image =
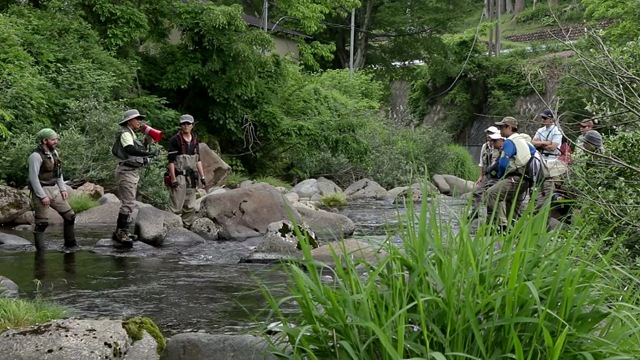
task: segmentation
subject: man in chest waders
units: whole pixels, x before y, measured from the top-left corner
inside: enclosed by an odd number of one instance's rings
[[[28,158],[29,170],[29,181],[33,206],[35,214],[34,240],[37,253],[46,250],[45,239],[45,229],[49,226],[47,214],[49,206],[58,212],[64,220],[63,225],[64,251],[71,251],[78,250],[74,232],[75,214],[67,201],[68,193],[62,174],[60,158],[56,149],[58,140],[56,132],[48,127],[37,132],[39,145]]]
[[[179,121],[180,127],[180,131],[170,139],[170,146],[168,158],[169,162],[168,169],[170,192],[170,197],[169,210],[176,214],[181,215],[184,227],[190,229],[195,219],[196,190],[199,178],[202,186],[206,185],[202,163],[200,160],[198,147],[199,143],[196,135],[192,132],[194,124],[194,118],[190,115],[186,114],[181,116]]]
[[[117,184],[118,194],[121,204],[117,220],[117,227],[115,232],[113,233],[112,240],[122,246],[129,248],[133,246],[134,236],[129,233],[129,227],[131,220],[131,215],[135,208],[136,195],[140,168],[149,163],[149,158],[157,155],[158,151],[154,149],[148,152],[144,143],[136,137],[135,131],[141,128],[144,117],[136,109],[132,109],[125,112],[121,121],[119,122],[120,128],[116,134],[114,143],[112,148],[112,152],[119,160],[115,172],[115,176]]]

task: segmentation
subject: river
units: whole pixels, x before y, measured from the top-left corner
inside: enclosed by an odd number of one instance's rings
[[[279,295],[286,295],[287,275],[280,265],[258,264],[239,264],[230,249],[237,248],[237,243],[212,242],[182,251],[162,251],[140,255],[104,253],[92,247],[98,240],[108,237],[113,229],[104,227],[77,228],[77,237],[82,249],[74,254],[66,254],[52,250],[38,256],[32,249],[20,252],[0,251],[0,275],[8,277],[19,285],[23,298],[41,297],[69,307],[75,316],[82,318],[145,316],[152,318],[166,335],[189,331],[232,334],[244,333],[260,327],[269,321],[267,307],[260,285]],[[378,241],[393,232],[404,211],[402,207],[375,202],[358,202],[341,209],[341,213],[352,219],[356,225],[354,237],[368,241]],[[460,201],[452,200],[440,207],[442,219],[451,219],[451,212],[461,205]],[[49,227],[47,235],[50,242],[61,243],[61,228]],[[1,232],[8,232],[31,240],[32,234],[1,227]],[[391,237],[395,243],[401,241],[397,234]],[[296,311],[292,308],[283,311]]]

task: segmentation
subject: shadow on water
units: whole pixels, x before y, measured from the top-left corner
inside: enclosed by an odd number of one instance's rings
[[[54,249],[37,255],[32,248],[19,252],[0,252],[0,274],[16,282],[25,297],[42,297],[72,308],[74,316],[87,318],[108,317],[147,316],[153,319],[167,335],[179,332],[203,330],[210,333],[244,333],[261,325],[267,319],[266,310],[267,306],[258,284],[265,284],[273,293],[285,295],[287,276],[278,265],[240,264],[229,252],[240,245],[209,242],[204,245],[182,251],[166,251],[138,256],[119,256],[90,251],[99,239],[110,237],[112,227],[77,228],[77,238],[83,250],[73,254],[66,254],[55,250],[62,244],[61,228],[51,227],[47,230],[48,246]],[[397,230],[399,218],[403,218],[404,210],[401,206],[374,202],[355,202],[339,211],[353,220],[356,225],[355,238],[376,241]],[[439,207],[439,216],[451,219],[451,214],[460,204],[454,203]],[[32,240],[31,231],[0,230]],[[281,310],[296,312],[292,304],[290,308]],[[391,238],[396,242],[401,240],[397,235]]]

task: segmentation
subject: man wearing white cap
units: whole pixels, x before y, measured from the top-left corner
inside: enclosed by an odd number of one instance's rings
[[[115,141],[112,148],[112,152],[119,160],[115,173],[118,191],[118,196],[121,202],[117,222],[117,227],[113,234],[112,240],[124,247],[133,247],[133,239],[129,232],[130,218],[135,206],[137,187],[139,180],[139,169],[143,166],[147,165],[150,157],[154,157],[158,154],[157,150],[146,151],[144,143],[137,138],[135,131],[140,129],[145,116],[140,114],[138,110],[132,109],[124,112],[122,120],[119,121],[120,128],[115,137]]]
[[[479,165],[480,169],[480,174],[475,186],[474,194],[472,200],[472,211],[470,215],[470,220],[478,217],[478,207],[485,189],[489,187],[493,183],[487,173],[487,169],[499,158],[499,150],[493,147],[491,135],[496,135],[501,138],[500,132],[498,128],[494,126],[491,126],[484,130],[486,140],[481,149]]]

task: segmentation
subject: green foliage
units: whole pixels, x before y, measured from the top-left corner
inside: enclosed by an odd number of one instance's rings
[[[129,336],[134,342],[143,339],[144,333],[146,332],[155,339],[157,346],[157,354],[161,355],[166,346],[166,339],[156,324],[149,317],[135,317],[124,320],[122,325]]]
[[[26,327],[47,322],[67,316],[70,313],[68,309],[41,299],[31,300],[13,299],[0,297],[0,333],[8,329]]]
[[[238,186],[243,182],[250,179],[249,178],[248,176],[238,172],[233,171],[225,180],[225,185],[230,188],[234,188]]]
[[[168,164],[168,159],[166,153],[163,149],[158,156],[152,159],[149,164],[140,170],[140,180],[138,184],[137,193],[138,199],[155,207],[162,209],[167,209],[169,201],[169,194],[163,180]]]
[[[347,206],[348,204],[346,196],[342,193],[332,193],[334,194],[325,195],[320,201],[320,205],[331,208],[334,207],[338,207]]]
[[[85,194],[74,194],[68,198],[68,202],[72,209],[77,214],[99,205],[98,201],[92,198]]]
[[[267,176],[265,177],[261,177],[254,179],[254,182],[257,183],[263,182],[275,187],[283,187],[289,190],[293,187],[288,183],[280,179],[271,176]]]
[[[509,235],[497,237],[489,236],[483,227],[473,237],[465,225],[456,232],[438,218],[436,204],[430,209],[424,201],[419,215],[408,206],[399,245],[387,240],[379,247],[377,259],[372,263],[360,258],[358,252],[342,257],[334,254],[335,267],[331,268],[314,260],[306,241],[301,241],[304,257],[302,264],[289,266],[291,295],[281,299],[270,295],[268,289],[263,289],[274,315],[282,324],[280,337],[265,336],[275,356],[291,359],[486,359],[515,358],[520,359],[635,358],[640,354],[638,325],[638,281],[634,271],[611,262],[611,256],[599,253],[596,247],[602,242],[580,234],[547,233],[546,214],[524,214]],[[297,314],[283,313],[280,305],[294,302],[300,310]],[[332,274],[333,281],[329,283],[321,275]]]
[[[613,24],[605,30],[608,39],[617,44],[622,45],[629,41],[636,41],[640,35],[640,30],[637,26],[637,20],[640,15],[640,4],[635,1],[601,0],[582,0],[587,18],[595,20],[616,20]]]
[[[476,180],[479,176],[479,168],[471,155],[467,149],[461,146],[453,144],[449,144],[445,149],[442,160],[445,164],[442,173],[456,176],[466,180]]]

